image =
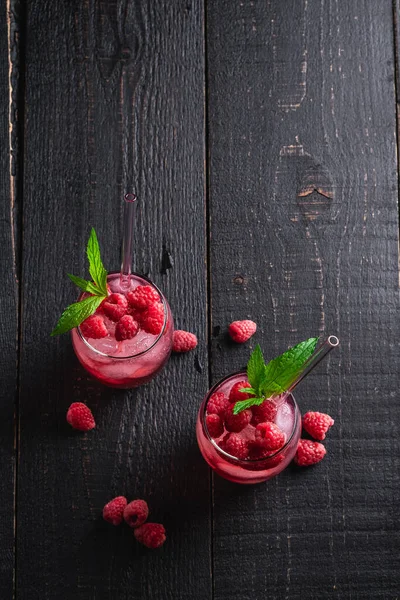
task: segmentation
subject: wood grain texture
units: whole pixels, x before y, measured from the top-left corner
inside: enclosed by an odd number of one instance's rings
[[[201,0],[169,3],[163,0],[135,2],[90,0],[60,4],[45,0],[39,4],[28,0],[27,45],[23,314],[20,427],[21,441],[18,493],[18,565],[17,594],[18,599],[91,598],[205,599],[211,596],[210,553],[209,472],[196,447],[194,428],[197,407],[208,383],[198,364],[207,366],[205,312],[206,298],[204,188],[204,100],[203,13]],[[134,191],[140,198],[136,231],[134,268],[157,282],[169,299],[178,327],[195,331],[201,340],[195,354],[172,358],[162,374],[142,389],[126,393],[107,389],[92,381],[78,365],[68,335],[52,340],[48,336],[62,309],[77,296],[65,273],[85,274],[85,248],[90,226],[96,227],[107,267],[119,268],[122,198],[126,190]],[[153,553],[135,543],[128,528],[113,528],[101,520],[102,506],[116,494],[147,499],[153,521],[165,523],[168,539],[164,548]],[[65,422],[66,409],[72,401],[86,401],[95,414],[97,428],[87,436],[75,433]]]
[[[395,77],[396,99],[397,127],[397,150],[399,153],[400,125],[400,0],[393,0],[393,17],[394,25],[393,32],[395,60]]]
[[[16,3],[3,2],[0,7],[0,137],[1,141],[0,164],[0,194],[2,202],[0,208],[0,230],[1,248],[0,265],[1,277],[0,310],[2,321],[0,332],[0,387],[2,392],[0,396],[0,498],[0,598],[11,598],[13,593],[14,567],[14,504],[15,470],[15,438],[14,415],[17,386],[18,364],[18,256],[16,235],[17,205],[19,201],[17,181],[18,173],[18,137],[19,133],[18,120],[19,44],[19,24]]]
[[[214,478],[214,583],[216,600],[311,599],[397,599],[400,586],[398,562],[399,530],[397,511],[399,482],[398,395],[399,380],[398,259],[398,206],[392,6],[390,0],[377,3],[360,0],[349,2],[226,0],[208,3],[207,18],[210,184],[212,324],[212,375],[214,380],[245,365],[251,348],[259,341],[269,358],[283,351],[287,346],[312,335],[338,334],[342,346],[296,392],[301,408],[327,411],[337,420],[326,442],[328,457],[318,467],[302,471],[291,468],[266,484],[245,489]],[[238,347],[226,341],[225,330],[231,320],[251,318],[258,322],[258,332],[249,345]]]

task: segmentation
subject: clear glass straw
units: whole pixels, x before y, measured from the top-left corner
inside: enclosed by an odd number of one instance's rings
[[[137,201],[136,195],[132,193],[127,193],[124,197],[124,225],[122,245],[122,258],[120,276],[120,284],[122,289],[129,289],[131,282],[131,268],[133,253],[133,230],[135,215],[135,209]]]
[[[302,371],[301,371],[285,393],[285,395],[291,393],[296,386],[308,375],[331,350],[339,345],[339,339],[335,336],[329,336],[314,352],[313,354],[304,365]]]

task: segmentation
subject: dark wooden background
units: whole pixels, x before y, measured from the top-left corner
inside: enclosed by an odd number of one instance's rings
[[[0,467],[0,599],[40,599],[247,600],[400,599],[399,538],[399,250],[397,129],[399,0],[59,0],[4,0],[0,4],[0,144],[1,240]],[[243,488],[213,476],[197,451],[194,430],[197,409],[207,388],[220,377],[243,366],[256,341],[270,358],[304,337],[337,333],[342,345],[297,391],[301,408],[328,411],[337,421],[326,443],[329,455],[318,467],[307,470],[290,469],[266,484]],[[91,225],[98,231],[107,267],[119,268],[122,197],[126,189],[140,196],[134,266],[162,287],[170,301],[178,327],[197,332],[200,343],[194,354],[173,357],[163,373],[147,387],[127,392],[108,390],[90,379],[77,363],[68,336],[50,340],[49,334],[60,313],[76,293],[64,274],[86,272],[84,249]],[[161,551],[151,552],[134,543],[128,528],[112,528],[101,520],[102,505],[116,494],[148,499],[154,520],[165,523],[169,539]],[[71,401],[85,401],[93,409],[98,427],[88,435],[75,434],[64,421]],[[228,322],[247,317],[258,322],[258,334],[246,346],[231,345],[225,336]]]

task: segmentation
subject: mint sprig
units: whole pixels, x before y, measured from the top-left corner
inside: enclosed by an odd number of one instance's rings
[[[104,267],[102,262],[98,240],[94,227],[91,231],[87,246],[87,255],[89,262],[89,271],[92,278],[101,292],[105,295],[107,295],[107,272]]]
[[[59,335],[68,331],[78,326],[87,318],[94,313],[107,296],[107,273],[102,262],[98,240],[95,230],[92,228],[87,246],[87,255],[89,262],[89,272],[94,281],[87,281],[80,277],[69,274],[68,275],[72,282],[85,292],[92,294],[81,301],[69,305],[62,314],[56,326],[51,333],[51,336]]]
[[[260,390],[263,396],[267,397],[280,394],[287,390],[303,369],[304,363],[308,360],[315,350],[319,338],[309,338],[308,340],[301,342],[278,357],[272,360],[266,365],[264,377],[260,385]]]
[[[234,414],[238,414],[244,410],[253,406],[259,406],[268,398],[278,395],[286,391],[296,379],[303,369],[305,364],[314,352],[319,338],[310,338],[307,340],[303,341],[276,358],[265,364],[264,358],[260,346],[257,345],[250,357],[247,367],[247,375],[251,388],[244,388],[239,391],[254,394],[254,397],[241,401],[236,402],[233,411]]]
[[[264,376],[265,372],[265,363],[262,351],[258,343],[257,344],[249,359],[247,366],[247,374],[248,380],[252,387],[255,391],[256,396]]]

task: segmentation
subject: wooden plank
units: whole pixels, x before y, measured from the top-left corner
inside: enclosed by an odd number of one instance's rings
[[[393,0],[393,9],[394,31],[394,41],[395,63],[395,78],[396,100],[397,130],[397,147],[399,150],[400,120],[400,0]]]
[[[18,174],[18,148],[19,132],[18,115],[19,93],[19,21],[14,2],[7,2],[0,5],[0,138],[2,142],[2,151],[0,155],[0,193],[2,200],[0,210],[0,229],[1,249],[0,266],[2,281],[0,296],[0,312],[2,316],[2,325],[0,331],[0,385],[2,392],[0,399],[0,462],[1,466],[0,489],[0,598],[11,598],[13,593],[14,579],[14,529],[15,445],[14,413],[17,393],[18,359],[18,280],[19,274],[17,228],[19,198],[17,180]]]
[[[337,333],[342,345],[296,392],[302,409],[330,412],[337,422],[326,442],[328,458],[316,468],[302,471],[292,468],[266,484],[245,489],[214,478],[214,559],[216,600],[358,598],[396,598],[400,587],[398,563],[399,525],[396,519],[399,477],[399,443],[396,428],[400,409],[396,399],[399,385],[398,214],[392,9],[390,0],[377,3],[358,0],[349,3],[301,1],[272,2],[227,0],[218,3],[208,2],[207,23],[209,107],[212,306],[212,375],[214,380],[243,366],[254,343],[260,342],[269,358],[310,335]],[[226,325],[234,319],[254,318],[259,328],[252,342],[240,348],[225,342]]]
[[[144,599],[209,598],[211,593],[210,556],[209,473],[195,445],[194,424],[199,399],[208,385],[199,364],[207,366],[207,351],[204,338],[206,296],[204,190],[204,107],[203,12],[200,0],[189,3],[147,2],[87,2],[78,3],[28,2],[25,182],[23,322],[21,377],[21,451],[19,475],[18,563],[17,598],[140,598]],[[170,301],[178,327],[194,330],[201,340],[197,352],[172,358],[163,373],[149,385],[132,392],[112,391],[92,382],[78,365],[68,336],[52,340],[48,335],[64,306],[73,300],[76,292],[67,281],[66,272],[85,273],[85,247],[90,225],[96,228],[104,253],[105,264],[118,270],[121,233],[122,197],[126,190],[135,191],[140,199],[136,231],[134,268],[159,284]],[[116,494],[146,498],[150,506],[152,520],[165,523],[168,538],[163,550],[151,552],[136,544],[128,528],[113,528],[101,520],[102,505]],[[72,401],[86,401],[96,416],[97,428],[88,435],[77,435],[65,424],[66,409]]]

